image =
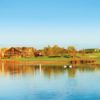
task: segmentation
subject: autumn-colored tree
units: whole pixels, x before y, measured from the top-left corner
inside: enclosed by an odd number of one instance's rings
[[[76,48],[74,46],[70,46],[66,49],[68,50],[68,54],[73,57],[75,57],[77,52]]]
[[[58,45],[54,45],[52,48],[53,55],[56,55],[57,56],[61,54],[61,49]]]
[[[46,56],[60,56],[66,53],[66,50],[65,49],[58,46],[59,45],[54,45],[53,47],[49,46],[44,48],[43,51]]]
[[[83,57],[85,54],[85,50],[84,49],[80,51],[79,52]]]
[[[51,46],[47,46],[49,47],[45,47],[43,50],[44,54],[47,56],[51,56],[52,54],[52,50]]]

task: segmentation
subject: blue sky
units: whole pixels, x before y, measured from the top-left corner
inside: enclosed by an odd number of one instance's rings
[[[0,0],[0,47],[19,46],[32,46],[37,48],[41,48],[45,46],[50,45],[58,44],[58,45],[66,48],[70,45],[74,45],[78,48],[92,48],[94,47],[99,48],[100,46],[100,38],[99,40],[100,34],[100,0]]]

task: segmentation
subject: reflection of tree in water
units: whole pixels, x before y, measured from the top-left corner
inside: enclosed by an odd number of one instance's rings
[[[42,66],[42,68],[44,75],[50,77],[51,75],[55,76],[53,75],[58,75],[64,73],[64,71],[65,71],[63,67],[61,66],[49,65],[51,66]]]
[[[22,63],[24,64],[12,62],[0,62],[0,74],[9,75],[23,75],[32,74],[34,75],[36,73],[42,72],[44,75],[48,77],[53,76],[60,75],[66,73],[67,70],[68,76],[69,77],[75,77],[75,76],[77,72],[78,69],[80,72],[91,71],[100,70],[100,66],[83,65],[78,66],[74,68],[68,68],[64,69],[64,67],[60,65],[42,65],[40,68],[40,65],[34,65],[26,64]]]
[[[99,66],[86,65],[84,64],[85,65],[78,66],[78,70],[82,72],[86,72],[87,70],[87,72],[92,71],[90,72],[97,70],[99,70]]]
[[[76,73],[76,68],[72,68],[67,70],[68,74],[68,77],[72,77],[71,78],[75,77]]]
[[[67,69],[68,75],[68,77],[75,77],[75,76],[77,72],[77,70],[80,72],[90,72],[91,71],[92,72],[96,70],[100,70],[100,66],[95,66],[91,65],[87,64],[89,65],[85,64],[81,64],[83,65],[76,66],[75,68]]]

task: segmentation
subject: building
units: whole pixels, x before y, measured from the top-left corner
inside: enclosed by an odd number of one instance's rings
[[[14,58],[21,57],[22,56],[22,52],[19,50],[13,47],[8,49],[4,52],[4,58]]]
[[[22,47],[21,49],[22,53],[22,57],[33,57],[34,56],[34,52],[37,50],[31,47]]]
[[[43,56],[42,52],[38,51],[35,51],[34,54],[35,57],[42,56]]]

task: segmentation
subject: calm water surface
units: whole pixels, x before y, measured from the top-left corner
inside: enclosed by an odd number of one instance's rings
[[[81,68],[64,69],[64,67],[62,66],[48,66],[24,65],[12,64],[8,64],[0,63],[0,100],[100,100],[100,71],[99,67],[89,66],[81,66]]]

